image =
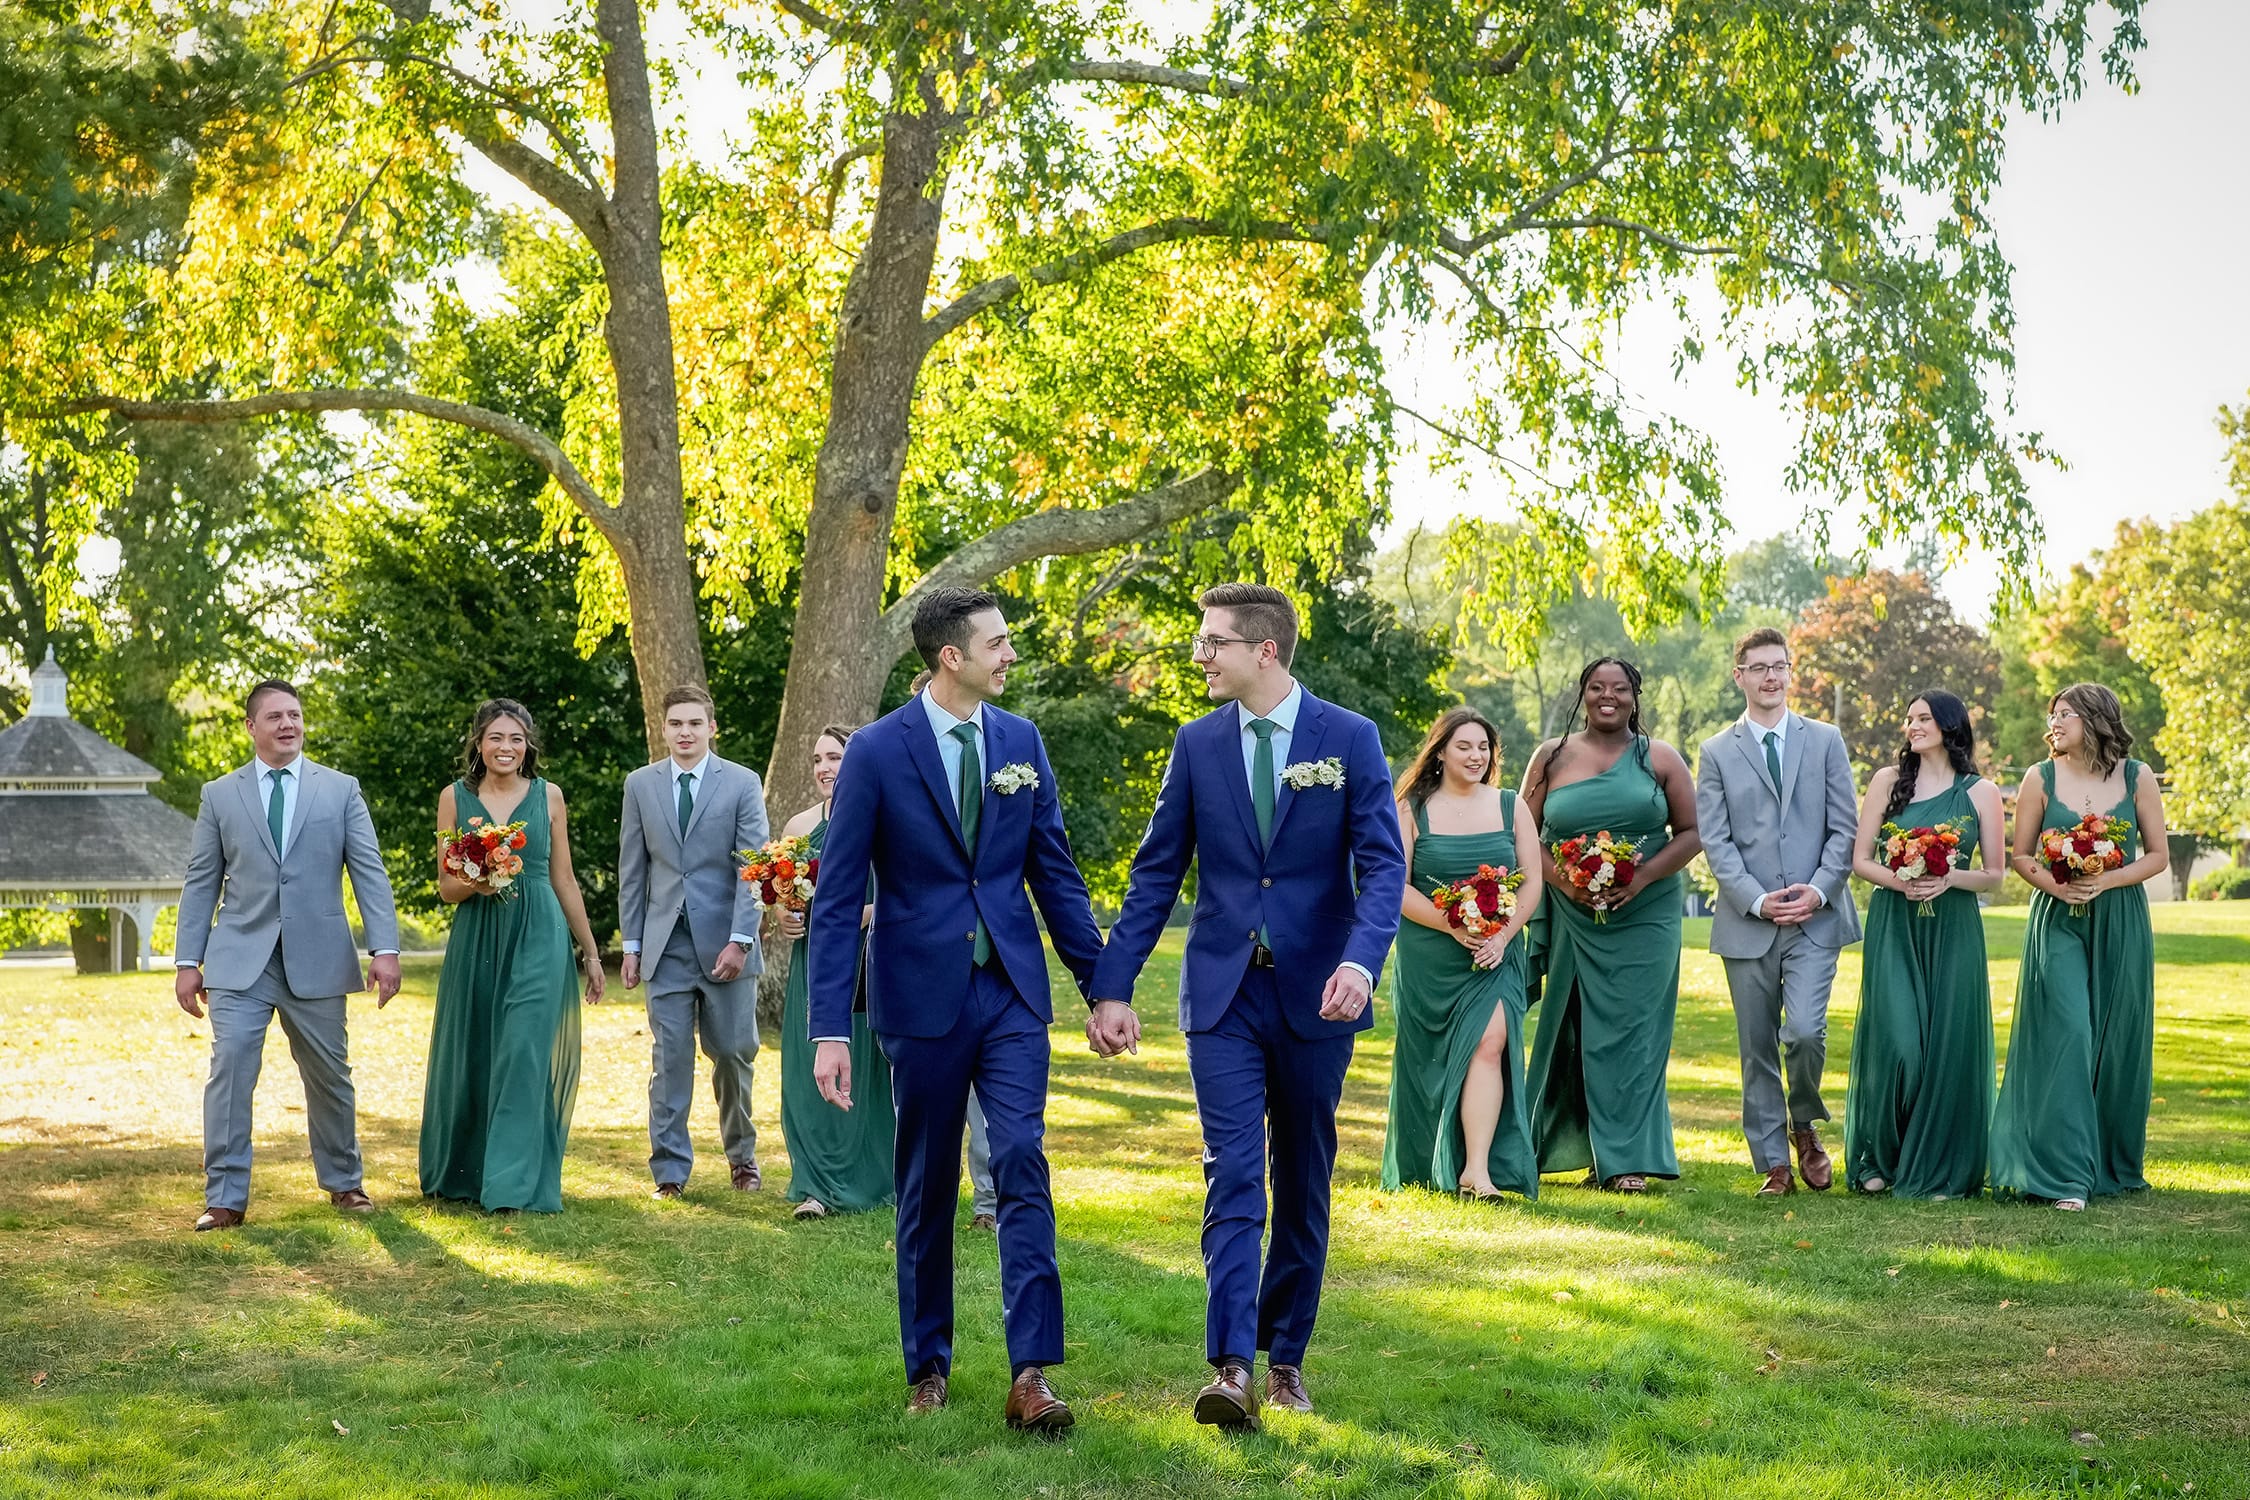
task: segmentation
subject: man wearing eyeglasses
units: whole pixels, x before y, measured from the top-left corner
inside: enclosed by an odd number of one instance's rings
[[[1827,1009],[1841,947],[1860,939],[1861,923],[1847,887],[1857,824],[1856,790],[1848,753],[1838,730],[1789,711],[1790,653],[1785,636],[1762,626],[1736,643],[1734,678],[1747,705],[1742,719],[1701,745],[1696,804],[1707,862],[1719,888],[1709,947],[1724,961],[1737,1020],[1744,1094],[1743,1127],[1755,1167],[1765,1176],[1757,1195],[1779,1197],[1795,1192],[1791,1145],[1806,1186],[1822,1191],[1833,1185],[1832,1161],[1818,1139],[1817,1122],[1831,1118],[1822,1098]]]

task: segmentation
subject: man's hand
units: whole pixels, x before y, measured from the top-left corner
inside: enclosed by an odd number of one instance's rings
[[[205,991],[199,966],[188,965],[176,968],[175,995],[180,1008],[192,1018],[202,1019],[205,1013],[200,998]]]
[[[1091,1050],[1098,1056],[1113,1057],[1126,1052],[1136,1053],[1141,1030],[1139,1019],[1129,1002],[1116,1000],[1096,1000],[1092,1006],[1086,1029]]]
[[[851,1063],[848,1043],[827,1040],[817,1043],[812,1075],[821,1096],[830,1103],[847,1111],[852,1108],[851,1089]]]
[[[719,982],[730,982],[740,976],[744,969],[747,959],[747,949],[741,944],[730,941],[721,951],[713,964],[713,978]]]
[[[621,961],[621,982],[627,990],[637,988],[641,980],[640,955],[636,952],[624,954]]]
[[[1358,969],[1341,964],[1325,983],[1319,1015],[1327,1021],[1354,1021],[1366,1010],[1372,999],[1371,987],[1367,979]]]
[[[379,1009],[385,1006],[401,987],[401,967],[399,958],[395,953],[371,956],[368,973],[369,984],[377,991]]]
[[[1811,886],[1799,883],[1790,885],[1777,892],[1769,893],[1763,902],[1762,913],[1766,919],[1778,926],[1790,926],[1802,924],[1817,908],[1819,899]]]

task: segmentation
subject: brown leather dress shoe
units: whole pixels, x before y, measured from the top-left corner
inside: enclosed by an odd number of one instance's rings
[[[332,1205],[344,1212],[364,1214],[376,1212],[375,1206],[364,1190],[356,1188],[330,1194]]]
[[[684,1197],[684,1183],[659,1183],[652,1192],[651,1197],[660,1200],[678,1200]]]
[[[1807,1186],[1816,1191],[1826,1191],[1833,1183],[1832,1161],[1818,1139],[1816,1127],[1809,1126],[1791,1133],[1798,1155],[1799,1169]]]
[[[731,1166],[731,1178],[733,1190],[740,1192],[758,1192],[762,1186],[762,1174],[757,1164],[755,1162],[745,1165],[737,1164]]]
[[[194,1223],[194,1232],[205,1232],[239,1227],[247,1220],[244,1211],[215,1206],[208,1206]]]
[[[1040,1366],[1027,1367],[1013,1382],[1006,1401],[1005,1420],[1009,1428],[1046,1433],[1058,1433],[1072,1426],[1074,1418],[1068,1406],[1053,1392]]]
[[[1757,1190],[1756,1196],[1785,1196],[1796,1192],[1795,1178],[1790,1165],[1785,1161],[1768,1170],[1763,1183]]]
[[[996,1216],[989,1213],[977,1213],[972,1216],[969,1226],[972,1230],[987,1232],[996,1232],[997,1226]]]
[[[1265,1401],[1267,1405],[1308,1414],[1313,1411],[1313,1404],[1303,1382],[1301,1368],[1291,1364],[1269,1364],[1265,1385]]]
[[[947,1380],[945,1374],[931,1373],[912,1386],[906,1410],[909,1415],[924,1415],[943,1409],[947,1404]]]
[[[1253,1431],[1259,1428],[1257,1400],[1251,1384],[1251,1372],[1248,1366],[1237,1361],[1229,1361],[1218,1368],[1215,1379],[1198,1393],[1194,1410],[1195,1420],[1200,1424]]]

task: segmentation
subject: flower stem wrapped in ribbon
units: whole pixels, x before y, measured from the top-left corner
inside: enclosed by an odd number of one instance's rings
[[[737,851],[743,863],[740,873],[741,880],[754,886],[761,909],[779,908],[801,912],[809,908],[815,892],[819,860],[814,853],[809,836],[800,835],[773,840],[758,849]]]
[[[1445,915],[1450,925],[1480,939],[1498,931],[1514,914],[1524,876],[1522,871],[1511,871],[1503,866],[1481,865],[1475,874],[1452,883],[1437,885],[1429,898]]]
[[[450,828],[439,832],[441,869],[487,893],[508,900],[516,894],[510,888],[525,867],[519,851],[527,844],[524,821],[497,824],[480,817],[472,817],[465,828]]]
[[[1629,886],[1636,872],[1639,842],[1622,840],[1605,830],[1592,835],[1580,835],[1554,844],[1550,850],[1559,876],[1569,885],[1595,900],[1592,917],[1597,924],[1609,921],[1605,901]]]
[[[2046,830],[2041,833],[2039,857],[2056,879],[2066,882],[2093,878],[2124,865],[2123,842],[2133,829],[2129,820],[2090,812],[2071,828]],[[2082,920],[2090,908],[2090,903],[2071,905],[2071,915]]]
[[[1954,867],[1966,868],[1965,858],[1960,852],[1965,830],[1957,824],[1944,824],[1908,829],[1887,821],[1880,830],[1882,852],[1887,867],[1907,882],[1942,876]],[[1915,903],[1919,916],[1935,916],[1934,898]]]

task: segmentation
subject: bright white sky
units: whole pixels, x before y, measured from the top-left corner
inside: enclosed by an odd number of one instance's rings
[[[2144,15],[2148,46],[2137,62],[2141,91],[2130,96],[2099,82],[2054,122],[2025,119],[2014,126],[1993,217],[2015,268],[2018,425],[2043,434],[2071,468],[2034,472],[2033,493],[2047,530],[2046,568],[2059,571],[2107,543],[2121,518],[2183,516],[2224,496],[2224,447],[2212,422],[2217,408],[2250,396],[2250,178],[2242,151],[2250,136],[2250,91],[2241,73],[2250,55],[2250,5],[2240,0],[2155,0]],[[1680,386],[1669,374],[1671,317],[1659,310],[1632,324],[1609,362],[1644,404],[1689,419],[1715,439],[1729,483],[1728,512],[1742,542],[1785,531],[1801,508],[1782,483],[1794,429],[1771,400],[1736,390],[1727,371],[1707,364]],[[1394,533],[1422,521],[1440,525],[1460,500],[1453,475],[1433,479],[1411,461],[1398,472]],[[1983,616],[1998,579],[1992,562],[1972,554],[1948,572],[1946,590],[1966,613]],[[1456,376],[1441,351],[1424,349],[1419,369],[1401,372],[1439,405]]]

